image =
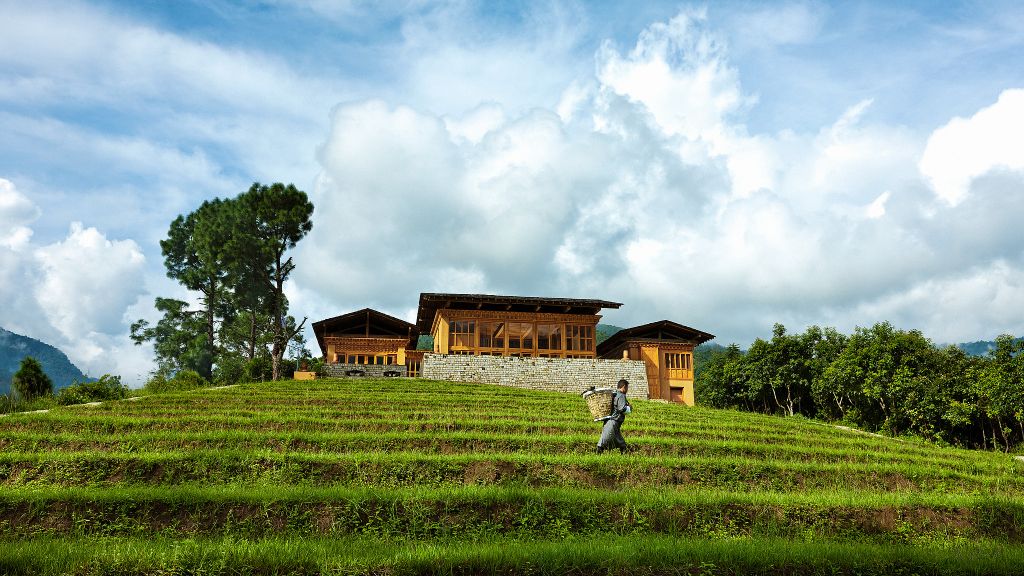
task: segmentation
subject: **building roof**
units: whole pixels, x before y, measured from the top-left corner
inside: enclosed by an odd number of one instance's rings
[[[502,311],[575,314],[597,314],[604,308],[617,309],[623,305],[620,303],[594,299],[556,298],[469,294],[421,293],[417,318],[417,326],[422,333],[430,333],[437,310],[442,309]]]
[[[326,348],[324,340],[325,334],[329,333],[333,335],[346,336],[386,338],[401,338],[410,340],[413,348],[419,333],[415,325],[384,313],[368,308],[327,319],[314,322],[312,326],[322,353],[326,354]]]
[[[618,346],[628,341],[677,342],[691,342],[695,344],[700,344],[713,339],[714,335],[667,320],[663,320],[621,330],[612,335],[597,346],[597,354],[600,356],[613,350]]]

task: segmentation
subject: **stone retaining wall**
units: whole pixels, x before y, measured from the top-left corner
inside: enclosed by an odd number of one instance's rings
[[[648,385],[644,361],[624,360],[539,358],[457,355],[446,355],[429,353],[424,355],[422,366],[422,377],[427,379],[498,384],[506,386],[529,389],[574,393],[581,393],[589,387],[614,387],[618,380],[624,378],[630,382],[629,398],[648,398]]]
[[[369,365],[338,363],[324,364],[325,373],[329,377],[335,378],[354,377],[385,377],[385,372],[398,372],[397,376],[403,377],[407,376],[407,367],[404,365]],[[358,375],[356,372],[362,372]],[[394,376],[394,374],[388,374]]]

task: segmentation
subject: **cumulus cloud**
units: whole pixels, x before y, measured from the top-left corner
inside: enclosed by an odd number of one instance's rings
[[[68,236],[62,241],[36,249],[35,256],[41,269],[41,281],[35,289],[36,296],[51,324],[70,340],[96,333],[116,334],[122,331],[124,326],[123,312],[144,292],[142,270],[145,258],[133,240],[111,241],[95,228],[85,228],[78,222],[71,224]]]
[[[937,199],[930,189],[938,173],[927,160],[953,140],[947,127],[930,135],[871,121],[872,99],[850,102],[845,112],[818,130],[751,134],[743,119],[757,99],[745,93],[726,47],[701,11],[685,11],[669,21],[650,25],[627,52],[607,43],[595,54],[596,75],[568,84],[557,106],[515,114],[495,103],[450,116],[374,101],[342,105],[334,111],[331,131],[320,152],[322,172],[312,196],[317,207],[313,232],[301,250],[298,277],[308,303],[326,316],[368,304],[408,316],[417,292],[430,290],[601,297],[627,303],[606,319],[623,326],[667,317],[742,342],[767,334],[772,323],[831,323],[843,329],[886,319],[935,330],[935,337],[962,340],[993,336],[993,325],[1018,332],[1024,321],[1011,307],[1020,297],[1024,237],[1012,215],[1024,213],[1024,187],[1018,173],[990,173],[992,167],[1013,167],[1020,153],[1011,119],[1017,97],[1013,91],[966,123],[1010,151],[985,156],[988,163],[959,163],[951,151],[941,166],[971,192],[973,201],[955,206]],[[804,33],[776,38],[777,43],[798,42],[817,30],[814,15],[797,10],[789,16],[805,21]],[[973,308],[983,310],[972,323],[958,320]],[[1005,322],[987,323],[1002,312]]]
[[[931,135],[920,161],[920,169],[939,197],[951,205],[956,205],[967,198],[972,180],[994,169],[1024,171],[1024,88],[1004,91],[997,102],[980,110],[970,118],[955,118]]]
[[[40,209],[9,180],[0,179],[0,232],[14,230],[15,242],[0,243],[0,321],[6,329],[38,339],[58,347],[88,374],[115,373],[125,375],[128,382],[137,383],[143,374],[140,365],[141,352],[128,340],[126,313],[146,291],[143,273],[145,258],[133,240],[112,240],[95,228],[73,223],[65,239],[50,244],[36,245],[31,242],[32,230],[28,226],[40,213]]]
[[[28,225],[38,217],[39,209],[25,196],[16,190],[13,183],[8,180],[0,178],[0,246],[4,246],[12,250],[18,250],[27,245],[32,235],[32,230]]]

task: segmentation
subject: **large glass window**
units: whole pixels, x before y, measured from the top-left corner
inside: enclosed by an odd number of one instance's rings
[[[479,348],[490,348],[503,349],[505,346],[505,326],[503,322],[485,322],[481,321],[479,324],[479,335],[480,333],[479,344]]]
[[[462,321],[454,321],[450,322],[449,341],[449,347],[471,348],[476,346],[475,338],[476,332],[476,322],[473,320],[464,320]]]
[[[510,351],[527,350],[534,350],[534,326],[532,323],[520,322],[509,322],[507,327],[508,333],[508,347]]]
[[[537,346],[538,350],[562,350],[562,326],[559,324],[537,324]]]
[[[566,325],[566,350],[586,352],[594,352],[593,326],[571,325]]]

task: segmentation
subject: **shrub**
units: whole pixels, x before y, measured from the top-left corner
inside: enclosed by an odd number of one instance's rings
[[[204,387],[210,386],[210,383],[196,372],[192,370],[184,370],[176,373],[172,378],[168,379],[164,374],[160,373],[155,374],[146,384],[144,388],[147,392],[158,393],[189,390]]]
[[[45,373],[39,361],[30,356],[22,359],[19,369],[14,375],[12,381],[12,388],[21,397],[26,400],[43,396],[52,395],[53,391],[53,385],[51,380]]]
[[[244,382],[266,381],[271,379],[272,372],[271,360],[269,356],[260,356],[251,360],[238,356],[220,358],[214,372],[214,381],[219,385],[229,385]],[[282,364],[282,372],[287,372],[287,366]]]
[[[128,396],[128,388],[122,384],[119,376],[105,374],[96,381],[92,382],[77,383],[59,391],[55,398],[59,405],[81,404],[91,402],[123,399]]]

